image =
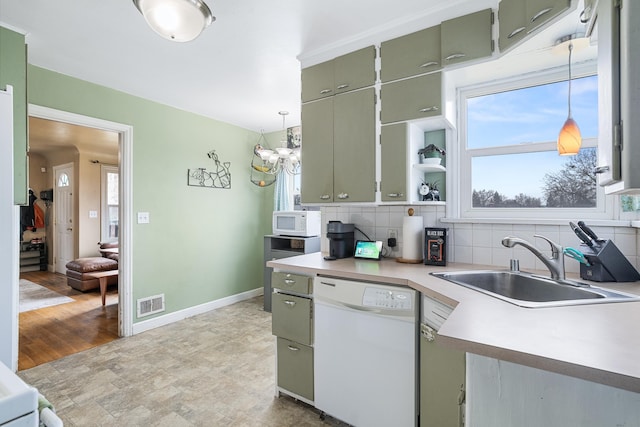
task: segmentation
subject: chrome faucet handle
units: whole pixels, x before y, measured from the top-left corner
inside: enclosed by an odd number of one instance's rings
[[[537,234],[533,236],[536,238],[540,238],[548,242],[550,245],[552,253],[552,258],[555,259],[559,259],[563,254],[563,252],[564,248],[560,245],[554,242],[545,236]]]

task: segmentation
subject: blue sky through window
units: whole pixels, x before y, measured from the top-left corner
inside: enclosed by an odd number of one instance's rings
[[[554,83],[476,97],[467,99],[467,148],[471,149],[524,144],[535,142],[555,142],[562,126],[567,117],[567,101],[568,81]],[[543,197],[542,188],[543,178],[546,173],[559,170],[568,159],[553,152],[545,152],[476,157],[472,161],[472,186],[474,190],[495,190],[509,197],[522,193],[536,197]],[[583,138],[597,138],[598,131],[597,98],[597,75],[572,80],[571,112],[579,126]]]

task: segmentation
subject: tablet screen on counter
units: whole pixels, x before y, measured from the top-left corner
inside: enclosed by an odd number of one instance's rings
[[[356,241],[354,257],[357,258],[379,260],[381,256],[382,246],[382,241],[362,241],[358,240],[360,241]]]

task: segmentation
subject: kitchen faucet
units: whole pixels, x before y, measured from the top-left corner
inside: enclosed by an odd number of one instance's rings
[[[549,239],[541,235],[533,235],[536,237],[544,239],[550,244],[552,253],[551,258],[548,258],[530,243],[522,239],[514,237],[504,237],[501,244],[506,247],[512,248],[516,245],[521,245],[530,251],[543,262],[545,266],[549,269],[552,279],[560,280],[564,280],[565,278],[564,258],[563,247],[555,243]]]

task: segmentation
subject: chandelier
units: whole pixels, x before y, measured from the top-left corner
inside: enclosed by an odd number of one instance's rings
[[[289,113],[286,111],[277,112],[283,117],[283,137],[280,143],[281,146],[274,149],[268,148],[263,133],[259,138],[258,142],[254,147],[254,155],[251,162],[251,181],[255,184],[262,187],[270,185],[274,183],[278,174],[282,172],[292,175],[296,175],[300,173],[300,148],[291,148],[287,147],[288,143],[285,125],[285,118]]]

